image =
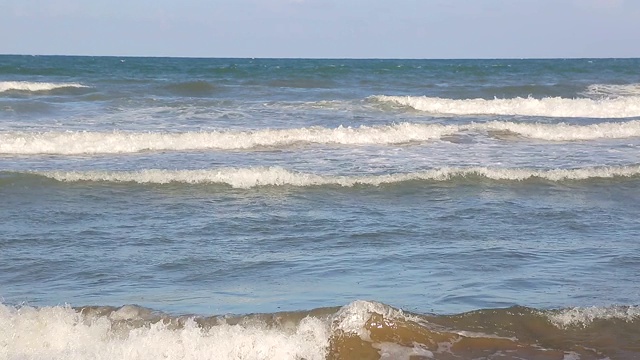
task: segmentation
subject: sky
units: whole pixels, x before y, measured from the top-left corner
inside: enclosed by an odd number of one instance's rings
[[[112,55],[117,56],[242,57],[344,58],[559,58],[592,57],[640,57],[640,0],[0,0],[0,54]]]

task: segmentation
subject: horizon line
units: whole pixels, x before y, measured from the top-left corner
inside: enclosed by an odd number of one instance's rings
[[[98,55],[76,54],[29,54],[7,53],[0,53],[0,56],[64,57],[90,57],[125,58],[190,59],[232,59],[255,60],[353,60],[606,60],[629,59],[640,59],[640,57],[625,56],[621,57],[519,57],[461,57],[457,58],[453,57],[434,57],[430,58],[410,57],[402,58],[404,57],[302,57],[286,56],[282,57],[260,56],[196,56],[185,55],[183,56],[161,55]]]

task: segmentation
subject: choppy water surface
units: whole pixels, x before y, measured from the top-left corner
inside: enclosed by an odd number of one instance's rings
[[[338,60],[117,58],[0,56],[0,356],[9,359],[264,359],[493,358],[558,359],[635,359],[639,353],[640,251],[640,60],[632,59],[522,60]]]

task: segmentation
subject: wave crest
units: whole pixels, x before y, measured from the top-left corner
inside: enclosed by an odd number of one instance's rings
[[[88,132],[7,133],[0,133],[0,153],[13,154],[67,154],[129,153],[142,151],[218,149],[222,150],[247,149],[262,147],[290,146],[297,143],[354,145],[391,144],[436,139],[444,135],[456,132],[458,128],[454,126],[438,125],[426,125],[403,123],[394,125],[384,126],[339,127],[331,129],[318,127],[279,130],[237,131],[188,132],[184,133],[134,133],[116,132],[110,133]]]
[[[434,181],[438,182],[477,177],[499,181],[520,181],[540,179],[554,182],[627,177],[635,177],[640,175],[640,164],[635,166],[601,167],[570,169],[558,169],[544,170],[477,167],[461,168],[442,168],[409,173],[355,176],[338,176],[296,172],[279,167],[225,168],[214,170],[173,170],[151,169],[135,171],[64,171],[34,172],[34,174],[64,182],[92,181],[97,182],[130,182],[142,184],[166,184],[173,183],[196,184],[224,184],[236,188],[249,188],[267,186],[294,186],[298,187],[319,186],[334,186],[351,187],[360,185],[369,186],[378,186],[388,184],[395,184],[410,181]]]
[[[528,98],[494,99],[490,100],[482,99],[466,99],[462,100],[422,96],[394,96],[378,95],[371,98],[375,101],[403,106],[432,114],[453,115],[510,115],[571,118],[577,117],[590,118],[626,118],[640,116],[640,96],[622,97],[614,99],[603,99],[597,100],[585,98],[571,99],[556,97],[549,97],[540,99]]]
[[[0,351],[7,359],[39,358],[77,360],[89,358],[128,359],[310,359],[349,359],[482,358],[509,358],[570,359],[637,358],[638,306],[556,310],[539,310],[516,306],[503,309],[484,309],[456,315],[430,315],[412,314],[382,303],[358,300],[339,308],[323,308],[307,311],[201,317],[191,316],[172,316],[134,305],[118,307],[102,306],[78,308],[63,306],[37,308],[28,306],[12,307],[0,304],[0,343],[5,345]],[[596,327],[586,325],[568,329],[553,322],[553,315],[568,313],[588,314],[590,319],[600,321]],[[619,321],[625,321],[627,325],[621,327]]]
[[[41,308],[23,307],[16,310],[0,304],[0,343],[5,345],[4,350],[0,350],[9,359],[62,359],[73,360],[88,359],[280,359],[325,359],[329,336],[328,328],[320,318],[307,317],[289,328],[268,326],[257,322],[253,325],[231,325],[223,323],[206,329],[200,326],[192,319],[163,318],[152,321],[134,316],[121,320],[117,313],[127,310],[115,309],[102,316],[98,315],[90,316],[85,311],[64,307],[49,307]]]
[[[549,141],[574,141],[604,139],[619,139],[636,137],[640,137],[640,120],[634,120],[625,122],[609,122],[587,125],[576,125],[563,123],[553,124],[531,123],[523,123],[492,121],[485,123],[480,123],[461,127],[472,130],[499,131],[505,131],[513,133],[523,137]]]
[[[57,89],[66,88],[86,88],[87,86],[77,83],[61,83],[39,82],[17,81],[2,81],[0,84],[0,92],[14,91],[33,92],[49,91]]]
[[[628,323],[633,321],[640,320],[640,307],[636,306],[613,306],[611,307],[577,307],[547,312],[544,313],[554,325],[559,328],[578,327],[586,327],[590,325],[595,321],[608,320],[620,320]]]
[[[609,122],[587,125],[524,123],[494,121],[456,125],[401,123],[392,125],[326,128],[318,127],[290,129],[271,129],[252,131],[224,131],[175,133],[79,132],[50,132],[36,133],[14,132],[0,133],[0,154],[60,154],[65,155],[88,154],[134,153],[144,151],[221,150],[243,150],[264,147],[285,147],[298,144],[349,145],[385,145],[428,141],[465,131],[487,132],[506,131],[528,138],[552,141],[569,141],[640,137],[640,119],[626,122]]]

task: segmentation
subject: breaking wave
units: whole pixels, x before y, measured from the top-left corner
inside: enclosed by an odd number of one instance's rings
[[[51,91],[52,90],[66,88],[86,88],[87,86],[77,83],[61,83],[39,82],[15,81],[0,81],[0,92],[14,91],[31,92]]]
[[[472,130],[504,131],[516,134],[523,137],[549,141],[570,141],[623,138],[640,137],[640,120],[633,120],[626,122],[606,122],[588,125],[576,125],[563,123],[553,124],[531,123],[523,123],[492,121],[485,123],[479,123],[461,127]]]
[[[379,126],[342,127],[332,128],[315,127],[290,129],[271,129],[251,131],[224,131],[169,133],[89,132],[10,132],[0,133],[0,154],[61,154],[65,155],[86,154],[134,153],[144,151],[217,150],[238,150],[265,147],[284,147],[301,144],[350,145],[385,145],[428,141],[465,131],[486,132],[508,132],[527,138],[551,141],[570,141],[640,137],[640,119],[624,122],[609,122],[587,125],[527,123],[496,121],[455,125],[405,123]]]
[[[0,304],[0,356],[6,360],[29,359],[63,359],[67,360],[94,359],[280,359],[425,359],[482,358],[589,359],[634,359],[638,356],[637,339],[640,334],[638,307],[575,308],[564,310],[537,310],[518,306],[504,309],[484,309],[456,315],[425,315],[409,313],[382,303],[370,301],[355,301],[342,307],[316,309],[308,311],[285,312],[236,316],[173,316],[135,305],[118,307],[104,306],[77,308],[62,306],[36,308],[28,306],[14,307]],[[576,314],[576,318],[590,318],[570,328],[556,318],[566,313]]]
[[[554,325],[560,328],[581,327],[586,327],[597,321],[610,320],[618,320],[629,323],[633,321],[640,320],[640,307],[634,306],[620,306],[618,307],[576,307],[553,311],[548,311],[544,313]]]
[[[542,180],[558,182],[565,181],[580,181],[594,179],[627,178],[640,176],[640,165],[628,166],[580,168],[576,169],[559,169],[543,170],[516,168],[495,168],[481,167],[432,169],[418,172],[376,175],[346,176],[317,174],[297,172],[278,167],[229,168],[198,170],[176,170],[148,169],[136,171],[51,171],[30,173],[63,182],[89,181],[94,182],[130,182],[142,184],[166,184],[173,183],[196,184],[222,184],[237,188],[249,188],[267,186],[294,186],[298,187],[321,186],[332,186],[351,187],[360,185],[367,186],[378,186],[413,181],[427,181],[438,182],[478,178],[500,181],[513,181]]]
[[[392,96],[379,95],[371,97],[375,101],[409,107],[432,114],[440,115],[510,115],[571,118],[577,117],[584,118],[627,118],[640,116],[640,96],[621,97],[612,99],[600,99],[580,98],[572,99],[556,97],[548,97],[540,99],[519,97],[507,99],[466,99],[462,100],[422,96]]]
[[[133,133],[115,132],[111,133],[81,132],[15,133],[0,134],[0,153],[23,154],[36,154],[40,153],[61,154],[124,153],[148,150],[247,149],[259,147],[268,147],[287,146],[298,143],[342,144],[355,145],[400,143],[414,141],[421,141],[438,138],[443,135],[455,132],[456,127],[441,125],[421,125],[404,123],[396,125],[373,127],[362,126],[357,128],[341,127],[330,129],[320,127],[279,130],[239,131],[235,132],[227,131],[172,133]]]

